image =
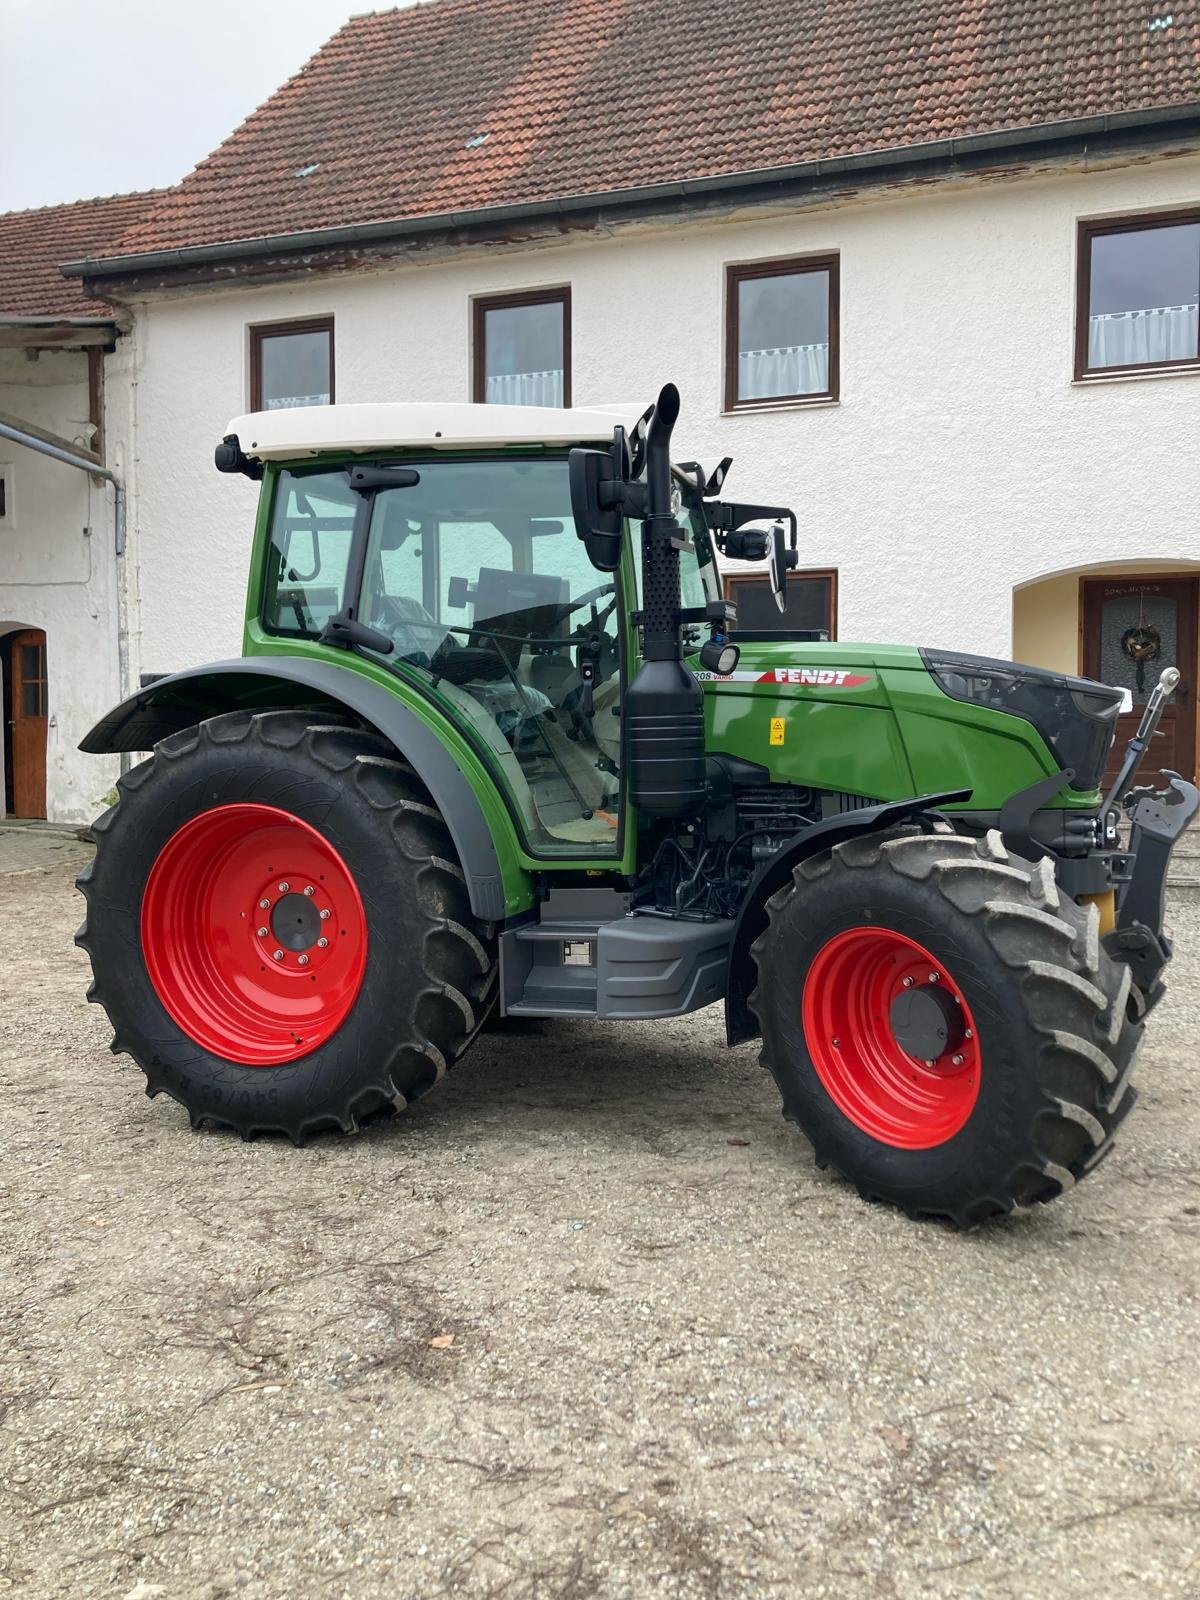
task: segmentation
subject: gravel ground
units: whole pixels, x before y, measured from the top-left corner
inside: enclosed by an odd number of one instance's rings
[[[1142,1099],[1103,1168],[1063,1201],[964,1237],[869,1206],[813,1165],[807,1146],[787,1128],[752,1047],[724,1051],[716,1009],[679,1022],[621,1026],[570,1024],[480,1041],[446,1085],[402,1118],[304,1149],[190,1131],[179,1107],[144,1098],[139,1070],[109,1053],[106,1018],[83,1002],[87,964],[69,941],[81,914],[68,863],[82,848],[58,840],[48,865],[11,846],[0,886],[0,1086],[0,1591],[27,1597],[502,1597],[506,1600],[679,1597],[1044,1595],[1063,1588],[1103,1597],[1200,1594],[1200,1387],[1196,1352],[1200,1211],[1195,1031],[1200,1010],[1200,900],[1180,901],[1173,918],[1183,951],[1141,1059]]]

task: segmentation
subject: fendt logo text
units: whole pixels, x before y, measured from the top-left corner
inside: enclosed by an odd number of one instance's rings
[[[759,681],[827,687],[850,688],[870,682],[870,675],[857,674],[844,669],[805,667],[776,668],[760,677]]]

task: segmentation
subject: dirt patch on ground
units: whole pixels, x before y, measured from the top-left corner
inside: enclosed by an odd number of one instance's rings
[[[1200,922],[1195,901],[1176,910],[1182,955],[1140,1064],[1141,1099],[1105,1166],[1064,1201],[964,1237],[869,1206],[815,1167],[749,1047],[725,1051],[716,1009],[676,1024],[572,1025],[481,1039],[447,1083],[402,1118],[304,1149],[190,1131],[179,1107],[144,1098],[139,1070],[109,1053],[106,1018],[84,1002],[86,962],[70,941],[82,911],[63,864],[0,879],[0,1237],[0,1591],[27,1597],[491,1596],[522,1600],[679,1596],[1042,1595],[1061,1585],[1107,1597],[1200,1592],[1200,1387],[1196,1359],[1200,1205],[1196,1023],[1200,1008]]]

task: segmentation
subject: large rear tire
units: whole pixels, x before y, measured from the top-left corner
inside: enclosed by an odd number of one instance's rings
[[[145,1071],[149,1095],[165,1092],[185,1106],[194,1124],[226,1124],[246,1137],[277,1130],[298,1143],[323,1128],[353,1131],[364,1116],[424,1094],[471,1042],[495,997],[496,959],[491,929],[475,921],[447,828],[416,775],[378,734],[320,713],[278,712],[225,714],[168,739],[120,782],[120,802],[93,826],[97,855],[77,880],[88,910],[76,940],[91,956],[94,979],[88,998],[104,1006],[114,1029],[113,1050],[130,1054]]]
[[[768,927],[753,946],[759,977],[751,1002],[763,1031],[762,1059],[781,1089],[785,1114],[808,1134],[820,1164],[833,1166],[870,1199],[894,1203],[911,1216],[945,1218],[962,1228],[1062,1193],[1097,1165],[1136,1097],[1128,1079],[1143,1030],[1127,967],[1113,963],[1099,942],[1098,913],[1061,896],[1048,860],[1034,866],[1009,854],[995,831],[979,841],[937,831],[853,840],[799,864],[791,881],[767,903]]]

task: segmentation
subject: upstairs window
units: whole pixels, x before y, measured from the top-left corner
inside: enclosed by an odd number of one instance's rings
[[[769,403],[838,398],[838,260],[836,255],[729,267],[727,271],[725,407],[727,411]]]
[[[334,326],[332,317],[263,325],[250,328],[251,384],[251,411],[334,403]]]
[[[1076,378],[1111,372],[1172,368],[1200,362],[1200,211],[1080,225]]]
[[[473,397],[476,402],[557,407],[571,405],[570,342],[570,290],[565,288],[478,299],[474,302],[474,374]]]

